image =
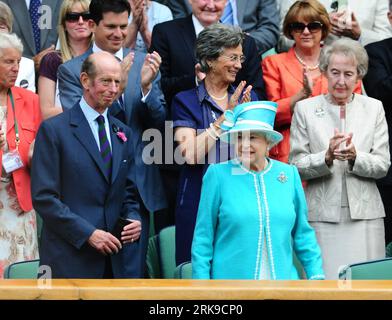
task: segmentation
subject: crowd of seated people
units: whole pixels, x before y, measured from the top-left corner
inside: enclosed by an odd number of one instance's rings
[[[22,1],[0,0],[0,158],[2,162],[0,185],[0,279],[8,266],[16,262],[38,259],[50,267],[54,278],[149,278],[146,262],[149,238],[169,226],[175,225],[175,265],[192,261],[194,279],[337,279],[341,267],[351,263],[384,258],[386,245],[392,242],[392,190],[391,155],[392,115],[388,108],[392,101],[392,0],[363,1],[301,0],[38,0]],[[296,255],[304,269],[304,275],[299,274],[293,262]]]

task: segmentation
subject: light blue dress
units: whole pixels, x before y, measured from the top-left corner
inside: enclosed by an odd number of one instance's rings
[[[193,278],[198,279],[300,279],[293,262],[293,250],[301,262],[308,279],[324,279],[321,254],[314,231],[308,223],[306,202],[299,174],[295,167],[269,158],[269,163],[262,172],[249,171],[236,160],[210,165],[204,177],[201,196],[192,246],[192,260]],[[270,273],[265,276],[265,269]]]

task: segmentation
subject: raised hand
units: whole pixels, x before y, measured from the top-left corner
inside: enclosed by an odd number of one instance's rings
[[[235,91],[231,96],[229,101],[228,108],[226,109],[230,110],[234,109],[238,104],[238,103],[240,96],[244,89],[246,85],[246,81],[241,81],[239,85],[237,87]]]
[[[245,90],[243,94],[241,99],[241,103],[243,103],[250,102],[251,100],[251,93],[252,87],[250,84]]]
[[[123,59],[120,64],[121,68],[121,78],[119,94],[117,95],[121,95],[125,89],[127,85],[128,77],[129,72],[133,64],[134,60],[134,52],[130,52],[130,53],[126,55]]]
[[[162,61],[160,55],[155,51],[152,53],[150,53],[146,55],[141,71],[141,83],[143,94],[145,95],[151,90],[153,81],[156,77],[159,71],[159,68]]]
[[[334,159],[341,160],[343,160],[343,158],[339,156],[339,149],[342,143],[349,141],[351,145],[351,142],[352,134],[347,135],[343,133],[339,132],[339,130],[335,128],[333,137],[330,140],[328,149],[325,156],[325,161],[328,166],[331,165]]]

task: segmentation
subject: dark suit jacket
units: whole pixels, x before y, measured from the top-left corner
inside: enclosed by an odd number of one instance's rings
[[[367,95],[382,101],[384,107],[386,119],[388,124],[389,136],[389,141],[391,156],[392,159],[392,37],[384,40],[370,44],[365,47],[369,57],[369,67],[368,72],[363,81]],[[380,183],[392,185],[392,169],[390,168],[386,177],[380,180]]]
[[[161,84],[167,103],[171,104],[172,98],[179,92],[196,87],[194,66],[197,63],[195,53],[196,34],[194,28],[191,15],[185,18],[181,18],[161,23],[154,26],[152,34],[152,38],[150,51],[156,51],[161,55],[162,59],[161,69],[162,77]],[[243,45],[243,52],[246,57],[246,61],[237,75],[234,85],[236,87],[241,80],[246,80],[248,84],[252,84],[254,90],[261,101],[266,99],[260,63],[261,61],[257,53],[257,49],[254,40],[250,37],[246,35]]]
[[[102,278],[105,265],[105,257],[86,242],[96,228],[111,232],[119,216],[140,220],[139,210],[133,178],[134,170],[133,164],[134,156],[132,146],[119,139],[112,128],[116,126],[123,129],[127,137],[131,136],[131,130],[112,116],[108,116],[110,127],[112,147],[112,173],[110,181],[106,175],[102,158],[90,127],[78,103],[74,108],[43,122],[37,134],[32,166],[32,190],[33,206],[43,219],[42,239],[40,247],[40,265],[50,265],[53,278]],[[128,278],[139,277],[138,265],[132,268],[132,252],[138,252],[138,243],[124,245],[121,252],[111,257],[114,278]]]
[[[129,73],[127,87],[124,94],[125,116],[118,103],[114,103],[109,110],[111,114],[124,121],[132,130],[132,135],[131,140],[134,146],[136,174],[136,184],[141,197],[146,208],[150,211],[156,211],[166,207],[166,200],[158,168],[155,164],[147,165],[142,157],[147,142],[142,140],[143,133],[148,129],[155,128],[161,129],[164,125],[164,121],[166,116],[166,104],[160,86],[160,75],[154,80],[152,88],[147,98],[145,103],[141,102],[140,72],[144,61],[145,54],[136,51],[134,62]],[[58,79],[61,103],[64,109],[69,109],[79,101],[82,95],[82,89],[79,78],[82,64],[85,59],[92,53],[91,47],[87,52],[61,65],[58,70]],[[124,50],[124,55],[128,54],[129,50]]]
[[[275,0],[236,0],[237,12],[238,25],[255,40],[259,53],[261,54],[273,47],[277,44],[279,33],[279,14]],[[189,0],[169,0],[167,5],[172,11],[174,19],[185,17],[193,12]]]
[[[31,23],[29,11],[24,0],[0,0],[7,4],[11,9],[14,17],[13,28],[12,32],[17,34],[22,41],[24,47],[23,52],[24,57],[31,58],[37,54],[34,42],[33,31]],[[50,22],[50,25],[45,25],[43,29],[41,29],[41,46],[40,51],[47,48],[51,45],[56,45],[57,39],[58,38],[57,27],[60,7],[63,0],[42,0],[41,2],[43,7],[42,20],[45,24]]]

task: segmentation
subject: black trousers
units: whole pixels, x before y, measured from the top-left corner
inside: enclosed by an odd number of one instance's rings
[[[385,237],[386,245],[391,242],[392,242],[392,185],[388,185],[382,184],[378,183],[380,184],[377,184],[384,206],[386,216],[384,220],[385,230]]]

